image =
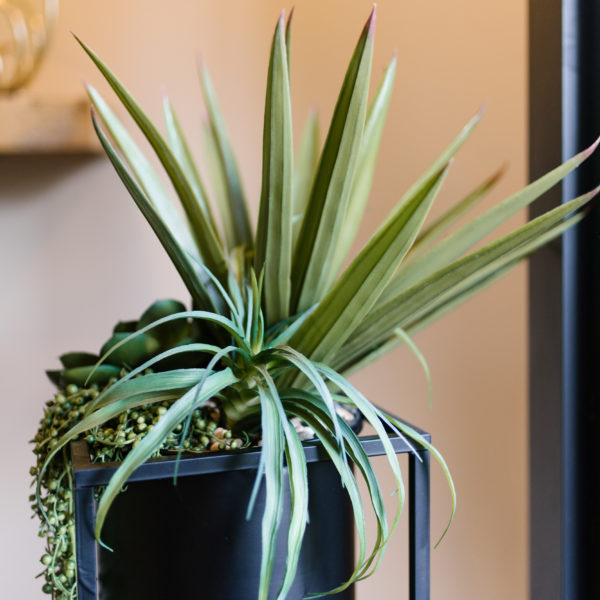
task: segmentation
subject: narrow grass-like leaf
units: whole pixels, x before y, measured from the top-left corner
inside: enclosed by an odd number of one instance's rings
[[[114,351],[131,339],[157,326],[179,319],[195,319],[217,325],[233,337],[238,345],[238,351],[247,355],[251,354],[250,349],[244,337],[244,332],[239,329],[231,320],[219,314],[202,311],[187,311],[172,315],[168,315],[143,328],[117,343],[104,355],[100,359],[96,364],[96,368],[102,364],[110,355]]]
[[[592,146],[573,157],[561,165],[466,224],[419,258],[400,269],[382,296],[382,300],[392,297],[448,264],[469,249],[497,227],[519,211],[527,206],[560,181],[590,156],[600,141],[600,137]]]
[[[281,323],[285,323],[282,327],[276,326],[272,332],[267,332],[266,347],[274,347],[288,345],[289,341],[316,307],[316,304],[315,306],[301,314],[289,318]]]
[[[387,432],[383,424],[381,411],[375,408],[363,395],[342,376],[330,367],[322,363],[315,366],[343,393],[348,397],[349,401],[353,403],[361,412],[380,438],[397,486],[398,500],[396,513],[388,537],[383,543],[385,544],[397,526],[405,501],[405,491],[404,484],[397,456],[395,453]],[[410,448],[412,447],[409,441],[403,436],[401,436]]]
[[[373,48],[373,36],[375,21],[374,9],[361,35],[345,76],[331,122],[294,253],[292,291],[292,313],[305,310],[319,300],[324,295],[333,252],[342,229],[365,121]]]
[[[321,398],[329,413],[329,417],[333,423],[335,436],[341,452],[344,453],[344,446],[342,434],[339,428],[333,398],[324,380],[318,370],[311,361],[290,346],[284,346],[268,351],[282,358],[293,365],[297,370],[305,376],[315,389]]]
[[[332,361],[336,369],[346,372],[367,349],[374,350],[391,336],[394,327],[402,327],[406,332],[416,325],[419,318],[458,293],[464,288],[472,286],[478,278],[485,278],[510,263],[526,256],[537,248],[545,241],[563,230],[563,219],[589,202],[598,191],[594,190],[590,193],[573,200],[550,211],[481,249],[457,260],[386,302],[381,302],[364,320],[362,324],[345,346],[343,355]]]
[[[368,487],[369,495],[377,521],[377,534],[373,549],[369,557],[359,564],[355,573],[357,578],[362,578],[364,573],[372,564],[378,553],[383,552],[384,542],[389,537],[389,531],[383,498],[379,484],[368,458],[356,434],[342,418],[336,417],[344,437],[346,451],[350,459],[359,469]],[[324,407],[318,395],[299,389],[287,389],[281,395],[286,409],[299,418],[313,422],[313,418],[319,419],[321,425],[332,433],[334,428],[328,412]]]
[[[336,442],[332,429],[327,427],[316,417],[314,412],[308,409],[299,402],[293,405],[292,413],[299,415],[314,432],[340,475],[341,481],[348,494],[352,507],[359,546],[358,551],[358,563],[353,573],[343,587],[347,587],[358,577],[366,556],[366,533],[364,509],[357,483],[345,457],[340,451],[339,446]],[[288,390],[289,394],[285,393],[288,399],[296,394],[293,390]]]
[[[108,509],[129,477],[141,464],[155,453],[175,426],[192,410],[225,388],[235,383],[238,379],[228,369],[208,376],[198,399],[194,387],[176,401],[159,420],[155,423],[153,427],[127,455],[111,479],[100,499],[96,513],[95,536],[99,542],[102,528]]]
[[[389,281],[414,240],[447,173],[447,167],[432,177],[407,200],[401,202],[343,274],[331,290],[292,338],[290,345],[312,360],[328,361],[359,326]]]
[[[366,206],[370,194],[376,163],[379,148],[393,87],[396,70],[396,57],[394,57],[386,70],[375,96],[371,103],[367,116],[359,153],[356,170],[343,227],[344,234],[339,237],[334,252],[328,287],[332,285],[350,250],[357,234]]]
[[[412,339],[402,328],[399,327],[394,329],[393,333],[407,345],[410,350],[419,362],[425,374],[427,383],[429,407],[431,411],[432,405],[433,393],[431,373],[427,362],[424,356]]]
[[[426,250],[467,212],[486,196],[504,174],[506,167],[502,167],[459,202],[444,213],[430,225],[424,228],[415,241],[415,242],[404,262],[405,265],[414,260]]]
[[[264,457],[265,507],[262,520],[262,538],[260,578],[258,600],[267,600],[273,567],[277,535],[281,518],[283,503],[283,472],[284,440],[283,425],[277,410],[276,402],[260,383],[258,389],[261,401],[262,456]]]
[[[219,237],[208,199],[208,196],[204,185],[179,121],[173,107],[167,95],[163,94],[163,109],[167,131],[171,148],[175,156],[183,170],[207,219],[213,228],[216,236]]]
[[[293,234],[292,248],[295,248],[308,202],[318,163],[320,146],[320,137],[317,110],[310,111],[301,136],[295,160],[293,178],[293,222],[292,226]]]
[[[289,316],[291,284],[292,224],[292,179],[293,157],[291,102],[285,43],[283,14],[278,22],[273,39],[268,72],[264,119],[262,185],[257,229],[254,267],[258,273],[264,268],[265,289],[264,300],[264,313],[267,327]]]
[[[290,72],[291,49],[292,33],[292,25],[293,21],[294,7],[292,7],[289,14],[286,24],[285,33],[285,41],[287,61],[288,72]]]
[[[122,161],[97,122],[94,116],[92,116],[94,127],[101,143],[114,168],[138,207],[152,228],[177,270],[194,301],[199,307],[215,311],[217,304],[204,284],[203,278],[194,265],[189,254],[179,243],[178,239],[164,222],[154,207]]]
[[[288,530],[288,549],[284,577],[277,596],[278,600],[285,600],[295,577],[303,539],[308,517],[308,484],[306,458],[298,435],[294,429],[289,423],[275,383],[266,369],[262,368],[260,372],[266,385],[266,389],[277,409],[285,439],[285,454],[287,462],[290,490],[291,509],[290,522]]]
[[[200,382],[203,376],[207,373],[206,369],[200,368],[192,369],[174,369],[170,371],[151,373],[135,378],[126,376],[107,389],[86,407],[86,415],[91,414],[102,407],[125,399],[155,391],[159,392],[185,390],[190,388]]]
[[[451,524],[455,514],[457,498],[454,483],[446,461],[438,450],[420,434],[407,424],[397,419],[388,413],[385,413],[387,419],[391,422],[406,435],[430,452],[439,464],[446,478],[451,494],[451,512],[448,523],[434,547],[437,547],[445,536]]]
[[[177,209],[176,204],[166,191],[154,169],[144,154],[123,125],[103,98],[91,85],[87,85],[86,89],[93,106],[139,184],[145,195],[150,201],[161,219],[186,251],[199,256],[198,251],[189,228]]]
[[[101,59],[88,47],[75,36],[79,43],[97,67],[134,120],[151,145],[169,177],[183,206],[191,226],[193,236],[202,258],[210,269],[220,280],[225,274],[225,263],[222,246],[200,206],[191,186],[173,153],[152,122],[131,95]]]
[[[92,401],[87,406],[88,412],[105,403],[104,397],[109,396],[119,387],[142,373],[147,369],[151,368],[165,359],[181,354],[198,353],[204,353],[214,355],[220,352],[221,348],[213,345],[201,343],[189,343],[171,348],[153,357],[124,375],[112,386],[100,394]],[[166,372],[169,373],[193,373],[198,369],[174,369]]]
[[[204,99],[208,113],[213,140],[218,159],[217,163],[221,172],[220,180],[225,187],[225,198],[218,198],[221,217],[228,249],[243,246],[250,251],[253,247],[252,234],[247,206],[238,169],[233,153],[223,118],[217,102],[216,94],[206,68],[202,65],[199,70]]]

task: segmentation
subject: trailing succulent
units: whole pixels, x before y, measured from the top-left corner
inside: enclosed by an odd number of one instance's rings
[[[353,507],[359,543],[357,568],[336,592],[374,572],[404,503],[402,476],[389,436],[397,435],[430,450],[448,477],[454,511],[454,487],[444,459],[416,431],[370,403],[345,377],[401,343],[406,343],[425,364],[410,336],[514,267],[520,260],[583,218],[580,210],[596,192],[575,199],[473,251],[475,245],[507,219],[552,187],[593,153],[591,147],[461,226],[458,221],[495,184],[496,173],[432,224],[422,227],[454,156],[480,119],[477,114],[415,184],[401,197],[393,211],[346,269],[342,271],[368,199],[396,67],[392,59],[370,103],[368,99],[375,19],[371,13],[350,61],[322,150],[315,113],[309,117],[294,161],[289,73],[290,21],[278,20],[272,43],[266,90],[261,195],[256,229],[252,228],[241,179],[208,73],[202,66],[200,79],[208,115],[204,136],[212,187],[212,205],[171,102],[164,97],[165,138],[126,89],[93,51],[80,42],[150,144],[170,180],[183,214],[130,134],[96,90],[88,85],[94,128],[114,168],[171,259],[193,299],[190,311],[174,301],[157,302],[136,322],[119,323],[98,356],[73,352],[62,357],[63,369],[48,374],[60,389],[48,404],[35,443],[37,457],[35,507],[42,520],[40,531],[48,540],[44,590],[58,598],[76,598],[76,578],[72,496],[67,444],[78,438],[87,438],[94,461],[122,461],[99,499],[95,532],[99,541],[108,508],[135,468],[164,449],[200,451],[240,447],[261,438],[262,452],[254,490],[264,484],[268,498],[262,520],[262,551],[259,600],[267,599],[284,488],[291,485],[292,501],[285,574],[277,597],[284,599],[294,578],[308,514],[307,471],[297,421],[312,429],[337,468]],[[356,408],[381,438],[397,485],[397,515],[388,523],[378,482],[354,432],[339,413],[338,404]],[[374,546],[367,548],[363,505],[358,492],[357,475],[365,480],[377,527]]]

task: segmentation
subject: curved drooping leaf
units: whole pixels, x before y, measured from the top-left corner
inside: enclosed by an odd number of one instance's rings
[[[109,508],[113,501],[136,468],[153,455],[161,445],[168,434],[187,414],[205,402],[223,389],[235,383],[237,379],[228,368],[209,376],[201,390],[192,388],[176,401],[172,405],[153,427],[127,455],[110,480],[99,501],[96,514],[95,537],[99,542],[103,525]],[[90,419],[94,416],[90,415]]]
[[[347,491],[352,507],[357,536],[359,544],[357,562],[357,566],[347,582],[340,587],[346,587],[358,578],[361,569],[366,559],[366,533],[364,509],[360,496],[360,491],[353,473],[344,455],[340,453],[339,446],[336,441],[332,429],[325,426],[316,415],[316,411],[307,409],[304,403],[305,397],[300,395],[302,403],[290,403],[291,398],[296,397],[295,389],[285,392],[286,404],[290,412],[300,417],[313,430],[340,475],[341,483]]]
[[[291,313],[300,312],[311,306],[323,296],[333,250],[340,234],[346,210],[365,121],[373,47],[375,15],[373,11],[361,35],[351,60],[339,95],[314,181],[310,197],[296,245],[293,262],[292,298]]]
[[[277,595],[277,600],[285,600],[292,585],[295,577],[306,525],[308,521],[308,481],[306,461],[303,448],[298,435],[288,421],[277,387],[267,370],[263,368],[260,372],[264,383],[259,385],[261,395],[270,397],[264,399],[272,402],[277,411],[284,437],[284,448],[287,466],[290,489],[291,512],[288,530],[288,538],[286,564],[283,580]],[[260,585],[268,594],[269,584],[269,579]],[[277,534],[275,530],[275,535],[272,539],[274,553]],[[271,517],[265,512],[265,518]],[[265,459],[265,475],[267,464]],[[261,407],[263,401],[261,397]]]
[[[263,386],[259,384],[258,389],[260,399],[262,442],[261,460],[263,467],[263,472],[259,471],[256,476],[264,478],[266,491],[264,512],[262,519],[262,537],[260,579],[258,600],[267,600],[274,562],[277,537],[283,506],[283,464],[285,442],[283,430],[283,423],[279,415],[276,403],[276,399],[271,396]]]
[[[292,236],[292,176],[293,160],[291,103],[283,18],[283,14],[278,23],[273,39],[268,73],[264,121],[262,183],[256,241],[254,266],[257,273],[264,269],[264,315],[268,326],[288,317],[290,308]]]

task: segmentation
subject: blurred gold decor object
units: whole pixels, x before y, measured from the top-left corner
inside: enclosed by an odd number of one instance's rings
[[[12,92],[22,87],[30,78],[36,70],[46,49],[57,19],[58,11],[58,0],[0,0],[0,91],[5,92]]]
[[[0,154],[79,153],[96,153],[100,147],[89,124],[89,104],[83,96],[69,97],[49,95],[46,89],[37,94],[28,85],[40,64],[56,25],[58,14],[59,0],[0,0]]]

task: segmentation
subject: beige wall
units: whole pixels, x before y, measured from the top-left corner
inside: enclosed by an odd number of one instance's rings
[[[29,490],[30,440],[51,389],[42,371],[56,365],[54,357],[67,350],[97,348],[116,319],[133,317],[158,296],[186,297],[166,258],[103,159],[52,157],[0,157],[0,269],[2,318],[0,322],[2,491],[0,498],[0,587],[2,598],[41,598],[37,561],[41,550],[26,501]],[[434,409],[428,412],[424,377],[413,356],[402,348],[354,379],[372,399],[430,431],[452,468],[459,494],[458,514],[446,540],[432,556],[433,599],[525,600],[527,587],[526,508],[526,358],[525,272],[523,268],[415,338],[430,363],[434,381]],[[399,56],[398,78],[363,236],[380,222],[404,188],[418,175],[484,101],[488,103],[484,121],[454,165],[439,206],[449,203],[507,160],[511,168],[490,201],[501,198],[525,183],[526,111],[526,1],[484,2],[473,0],[406,2],[383,0],[379,4],[374,74],[379,75],[395,50]],[[107,0],[92,2],[63,1],[59,30],[49,56],[32,88],[39,94],[69,94],[79,92],[81,78],[97,83],[100,79],[67,32],[72,29],[101,54],[154,116],[159,116],[159,85],[166,85],[193,137],[203,117],[194,70],[197,52],[210,67],[239,153],[248,193],[256,199],[259,189],[262,102],[269,40],[281,3],[234,0],[213,2]],[[296,0],[292,91],[297,128],[313,104],[328,118],[352,47],[370,8],[370,1]],[[406,518],[377,576],[359,586],[358,598],[398,598],[396,590],[406,588]],[[450,499],[440,471],[433,468],[432,534],[442,532]]]

